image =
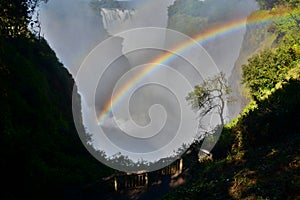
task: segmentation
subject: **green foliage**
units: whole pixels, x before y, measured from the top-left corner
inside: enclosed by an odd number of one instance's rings
[[[273,50],[266,50],[257,55],[254,56],[248,60],[248,64],[243,66],[243,82],[247,84],[245,85],[250,88],[252,97],[256,100],[262,99],[264,96],[269,94],[271,89],[275,87],[278,82],[284,81],[289,71],[296,66],[299,61],[300,56],[298,48],[300,44],[300,37],[299,37],[293,41],[290,41],[290,43],[284,43],[278,47]]]
[[[24,193],[25,196],[38,196],[43,193],[51,195],[47,198],[52,198],[51,194],[60,192],[65,186],[75,184],[80,184],[97,179],[110,174],[111,170],[101,165],[89,155],[81,143],[77,135],[72,116],[71,99],[73,84],[74,83],[70,75],[58,61],[54,53],[44,40],[39,41],[34,39],[20,38],[8,39],[0,38],[0,83],[1,87],[0,94],[0,110],[1,114],[0,119],[0,144],[1,168],[6,170],[2,179],[5,183],[5,195],[10,198],[15,198]],[[13,193],[14,188],[18,188],[19,193]]]
[[[300,23],[300,5],[292,10],[288,10],[284,12],[288,12],[288,15],[284,17],[278,19],[273,22],[273,32],[277,34],[277,41],[282,43],[286,45],[292,45],[297,44],[297,43],[299,39]],[[271,12],[281,12],[279,7],[274,7]]]
[[[113,172],[109,169],[101,165],[86,152],[76,133],[71,111],[71,93],[74,82],[71,77],[58,61],[54,53],[44,40],[35,40],[27,30],[30,15],[23,1],[1,1],[0,6],[1,27],[0,48],[0,143],[1,168],[5,170],[1,178],[4,184],[2,195],[3,199],[16,199],[28,197],[32,199],[43,198],[53,199],[60,196],[60,192],[68,186],[74,191],[80,190],[83,184],[92,182]],[[185,198],[198,199],[200,195],[205,199],[237,199],[248,198],[253,199],[266,198],[294,199],[299,197],[299,168],[300,164],[299,149],[299,139],[300,103],[299,58],[300,46],[297,34],[299,17],[294,14],[286,21],[278,21],[275,25],[275,30],[281,37],[279,46],[275,49],[265,51],[251,58],[248,65],[244,67],[244,81],[250,87],[252,96],[260,101],[253,101],[244,111],[237,120],[226,126],[215,149],[217,161],[203,165],[198,164],[190,181],[186,185],[175,190],[165,198],[172,199]],[[202,89],[217,86],[212,82],[196,89],[196,93],[190,96],[195,109],[199,109],[200,104],[210,95]],[[204,19],[195,8],[189,8],[181,14],[187,17],[196,17],[194,23]],[[203,4],[194,0],[195,4]]]
[[[1,36],[12,37],[22,34],[27,31],[27,6],[23,4],[25,3],[20,1],[15,1],[18,3],[13,3],[10,1],[5,1],[5,0],[0,2],[0,24]]]
[[[183,14],[177,14],[173,16],[168,18],[168,23],[171,28],[180,32],[191,36],[195,34],[195,33],[199,33],[207,24],[207,19],[202,17],[194,17],[189,15]]]
[[[72,115],[71,98],[74,81],[71,76],[58,60],[44,39],[37,40],[27,29],[31,13],[28,7],[34,8],[37,1],[1,1],[0,18],[1,16],[0,55],[0,145],[1,169],[5,171],[2,180],[4,184],[2,195],[3,199],[16,199],[29,197],[35,199],[40,198],[42,194],[44,199],[54,199],[54,196],[60,196],[62,191],[67,187],[93,182],[102,177],[110,175],[112,171],[92,158],[81,143],[76,131]]]
[[[213,77],[203,81],[201,84],[194,87],[194,91],[189,93],[187,97],[186,98],[192,106],[192,109],[197,110],[201,109],[212,102],[214,99],[221,98],[225,100],[226,102],[227,98],[231,91],[226,79],[224,73],[219,73],[221,74],[216,75]]]
[[[168,16],[171,17],[175,15],[188,15],[192,17],[203,17],[205,18],[209,16],[210,18],[210,22],[213,22],[223,20],[227,18],[231,13],[229,12],[234,10],[236,5],[240,3],[239,0],[208,0],[204,1],[194,0],[176,0],[173,5],[171,5],[168,9]]]
[[[178,188],[168,194],[165,199],[176,199],[180,198],[197,199],[201,198],[206,199],[295,199],[299,197],[300,180],[299,175],[300,164],[299,147],[300,137],[299,133],[300,127],[300,73],[299,22],[299,7],[290,8],[291,16],[275,21],[273,33],[279,36],[274,44],[278,45],[272,49],[265,50],[250,58],[248,64],[243,67],[243,81],[250,89],[250,93],[254,98],[237,118],[225,126],[219,141],[213,151],[215,162],[200,164],[195,168],[190,181],[185,185]],[[268,3],[273,3],[270,8],[277,2],[268,0]],[[284,1],[290,3],[294,3],[297,1]],[[199,94],[206,94],[201,90]],[[255,34],[252,37],[261,37]]]
[[[256,0],[259,4],[261,9],[269,9],[273,8],[277,5],[281,5],[294,6],[292,7],[299,5],[300,1],[298,0]]]
[[[171,5],[168,9],[168,28],[170,28],[186,34],[191,36],[196,34],[203,30],[205,25],[207,24],[207,17],[205,16],[205,12],[206,12],[203,8],[204,2],[196,0],[176,0],[173,5]]]
[[[248,64],[243,66],[243,80],[246,86],[250,88],[250,93],[257,102],[258,108],[255,112],[251,112],[246,119],[251,119],[248,121],[244,121],[240,118],[241,123],[240,127],[248,127],[243,131],[249,133],[248,143],[255,144],[254,140],[258,140],[258,138],[265,137],[270,139],[276,135],[279,135],[289,129],[294,130],[294,126],[289,125],[296,118],[291,117],[296,115],[295,111],[299,106],[298,102],[300,97],[296,94],[299,86],[299,65],[300,57],[299,44],[300,46],[299,27],[298,21],[300,14],[298,6],[290,11],[290,14],[286,17],[274,21],[275,31],[280,37],[277,47],[272,49],[263,51],[248,60]],[[256,126],[252,126],[247,125],[251,120]],[[253,127],[252,131],[247,129]],[[277,118],[277,116],[281,116],[281,118]],[[289,122],[285,121],[289,118]],[[273,11],[279,8],[276,7]],[[285,126],[285,123],[289,124]]]
[[[193,36],[200,33],[201,31],[205,31],[208,25],[216,24],[226,20],[235,19],[237,16],[232,15],[232,13],[236,13],[237,6],[241,3],[239,0],[207,0],[203,1],[195,0],[176,0],[173,5],[168,8],[168,28],[170,28],[179,31],[188,35]]]
[[[201,6],[205,3],[203,1],[193,0],[176,0],[173,5],[171,5],[168,9],[168,13],[169,17],[171,17],[178,14],[188,15],[196,17],[197,16],[203,16],[203,6]]]
[[[202,164],[200,163],[195,167],[191,179],[184,185],[170,192],[164,199],[178,199],[186,197],[190,199],[222,199],[294,199],[299,195],[299,169],[300,165],[299,148],[300,137],[299,136],[300,104],[299,99],[300,81],[296,79],[291,78],[288,82],[271,94],[267,99],[263,100],[258,103],[253,101],[236,120],[225,126],[221,136],[217,144],[212,153],[214,154],[214,162]]]
[[[227,102],[230,101],[230,97],[231,89],[228,84],[224,73],[220,73],[208,79],[203,81],[201,84],[194,87],[194,91],[190,92],[186,98],[190,105],[191,105],[192,109],[196,111],[199,117],[198,133],[199,132],[201,137],[196,138],[195,143],[200,143],[205,138],[206,144],[212,145],[216,144],[220,134],[225,123],[224,114],[224,110]],[[204,125],[204,120],[207,115],[213,113],[217,115],[220,121],[218,121],[218,125],[214,127],[208,127]],[[199,160],[202,160],[200,155]],[[205,132],[205,135],[202,134]]]
[[[244,117],[248,115],[248,114],[256,109],[257,109],[257,104],[256,102],[252,100],[245,108],[244,106],[242,113],[240,114],[234,119],[229,123],[224,126],[225,128],[230,129],[234,128],[237,124],[239,121],[240,120]]]
[[[21,37],[19,36],[25,37],[23,36],[28,37],[32,36],[27,28],[30,22],[32,26],[36,22],[32,19],[35,9],[40,2],[46,2],[49,0],[16,0],[12,2],[13,1],[7,0],[1,0],[0,5],[0,36],[3,37],[10,38]]]

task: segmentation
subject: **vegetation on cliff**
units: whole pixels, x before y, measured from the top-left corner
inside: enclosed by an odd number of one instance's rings
[[[213,151],[214,161],[198,162],[191,159],[186,184],[173,190],[163,198],[170,199],[294,199],[300,198],[300,151],[299,147],[300,113],[300,37],[299,33],[300,9],[297,0],[284,1],[260,0],[261,10],[254,13],[249,17],[258,17],[263,14],[272,15],[281,13],[285,17],[274,21],[263,29],[251,29],[257,31],[249,34],[249,38],[258,40],[248,49],[249,55],[254,54],[242,68],[243,81],[251,99],[250,105],[246,106],[240,116],[224,127],[221,137]],[[28,30],[28,25],[37,25],[32,18],[32,12],[39,1],[35,0],[28,1],[22,0],[11,1],[4,0],[0,2],[0,102],[0,150],[3,187],[1,195],[2,199],[16,199],[28,197],[32,199],[79,198],[86,185],[112,174],[112,170],[102,165],[88,154],[77,135],[72,116],[71,98],[74,81],[71,76],[58,60],[46,41]],[[171,17],[168,22],[179,28],[182,23],[190,35],[204,27],[209,22],[218,22],[217,18],[207,19],[203,13],[211,11],[195,9],[205,3],[197,0],[178,0],[169,10]],[[103,185],[94,192],[104,198],[113,188],[109,185]],[[237,0],[230,0],[233,5]],[[180,9],[182,5],[187,8]]]
[[[44,39],[39,38],[27,29],[28,24],[32,22],[31,17],[32,12],[27,9],[29,1],[4,1],[0,3],[1,34],[0,39],[0,113],[0,151],[2,175],[2,190],[1,195],[2,199],[37,198],[50,199],[61,197],[66,188],[80,187],[112,173],[110,169],[102,165],[91,156],[82,145],[78,136],[73,121],[71,96],[74,82],[71,76],[59,61]],[[38,1],[30,1],[32,6]]]
[[[191,199],[296,199],[300,197],[300,151],[299,147],[300,137],[299,133],[300,107],[300,54],[299,47],[300,43],[299,28],[300,10],[297,1],[271,1],[259,1],[268,5],[268,9],[255,12],[250,17],[258,17],[262,14],[273,15],[280,15],[284,16],[266,25],[262,32],[256,32],[256,34],[248,35],[247,39],[252,37],[260,40],[257,44],[248,48],[248,55],[254,54],[242,68],[243,83],[247,90],[251,99],[250,103],[237,118],[225,126],[221,137],[213,151],[214,161],[199,163],[190,170],[190,177],[186,184],[174,190],[163,198],[168,199],[176,199],[180,198]],[[266,44],[263,48],[258,46]],[[260,34],[264,34],[262,38]]]

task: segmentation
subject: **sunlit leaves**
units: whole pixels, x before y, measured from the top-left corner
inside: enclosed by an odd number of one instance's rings
[[[9,0],[1,0],[0,3],[0,36],[8,38],[13,38],[21,36],[29,37],[30,33],[27,27],[29,23],[32,19],[35,9],[39,2],[46,2],[49,0],[17,0],[13,1]]]
[[[186,99],[190,104],[193,110],[197,111],[201,119],[203,117],[212,111],[212,110],[217,109],[219,115],[223,126],[224,124],[224,117],[223,115],[225,104],[228,100],[229,102],[229,94],[231,93],[231,89],[228,84],[224,73],[219,73],[221,74],[218,74],[213,77],[203,81],[203,83],[199,85],[194,87],[194,91],[190,92],[186,98]]]
[[[243,66],[243,82],[247,84],[245,85],[250,88],[251,94],[255,99],[259,99],[268,93],[268,91],[275,87],[277,83],[285,80],[288,73],[292,68],[296,66],[299,61],[300,55],[298,49],[300,43],[300,39],[299,37],[293,45],[289,44],[292,42],[282,44],[281,46],[273,50],[266,50],[257,55],[254,56],[248,60],[248,64]]]

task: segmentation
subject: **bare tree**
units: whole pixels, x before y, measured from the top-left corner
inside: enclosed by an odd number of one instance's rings
[[[230,95],[231,91],[224,73],[221,72],[213,77],[203,81],[203,83],[194,87],[194,91],[190,92],[186,98],[186,99],[190,104],[193,110],[194,110],[198,113],[199,121],[198,131],[200,132],[199,136],[196,140],[196,142],[200,142],[204,139],[202,146],[199,152],[199,160],[201,155],[211,156],[210,152],[213,147],[216,143],[221,133],[223,127],[225,123],[225,118],[224,114],[226,103],[231,99]],[[211,127],[205,127],[204,125],[205,117],[209,116],[209,114],[217,114],[219,121],[215,126]]]

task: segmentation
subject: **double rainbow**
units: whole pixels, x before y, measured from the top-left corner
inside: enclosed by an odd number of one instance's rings
[[[208,30],[197,35],[187,42],[182,43],[177,46],[170,52],[167,52],[158,57],[142,70],[122,87],[117,91],[113,97],[107,101],[98,118],[98,124],[101,124],[105,118],[111,111],[114,107],[120,103],[122,99],[138,82],[142,80],[162,65],[166,63],[175,57],[174,53],[170,53],[172,52],[176,52],[180,53],[192,47],[197,41],[199,44],[203,44],[217,37],[220,37],[242,29],[245,25],[249,26],[266,23],[278,18],[286,17],[290,13],[285,12],[285,14],[277,15],[272,15],[268,13],[264,13],[264,14],[256,18],[252,17],[248,18],[249,19],[243,18],[239,19],[230,21],[226,23],[213,27]]]

